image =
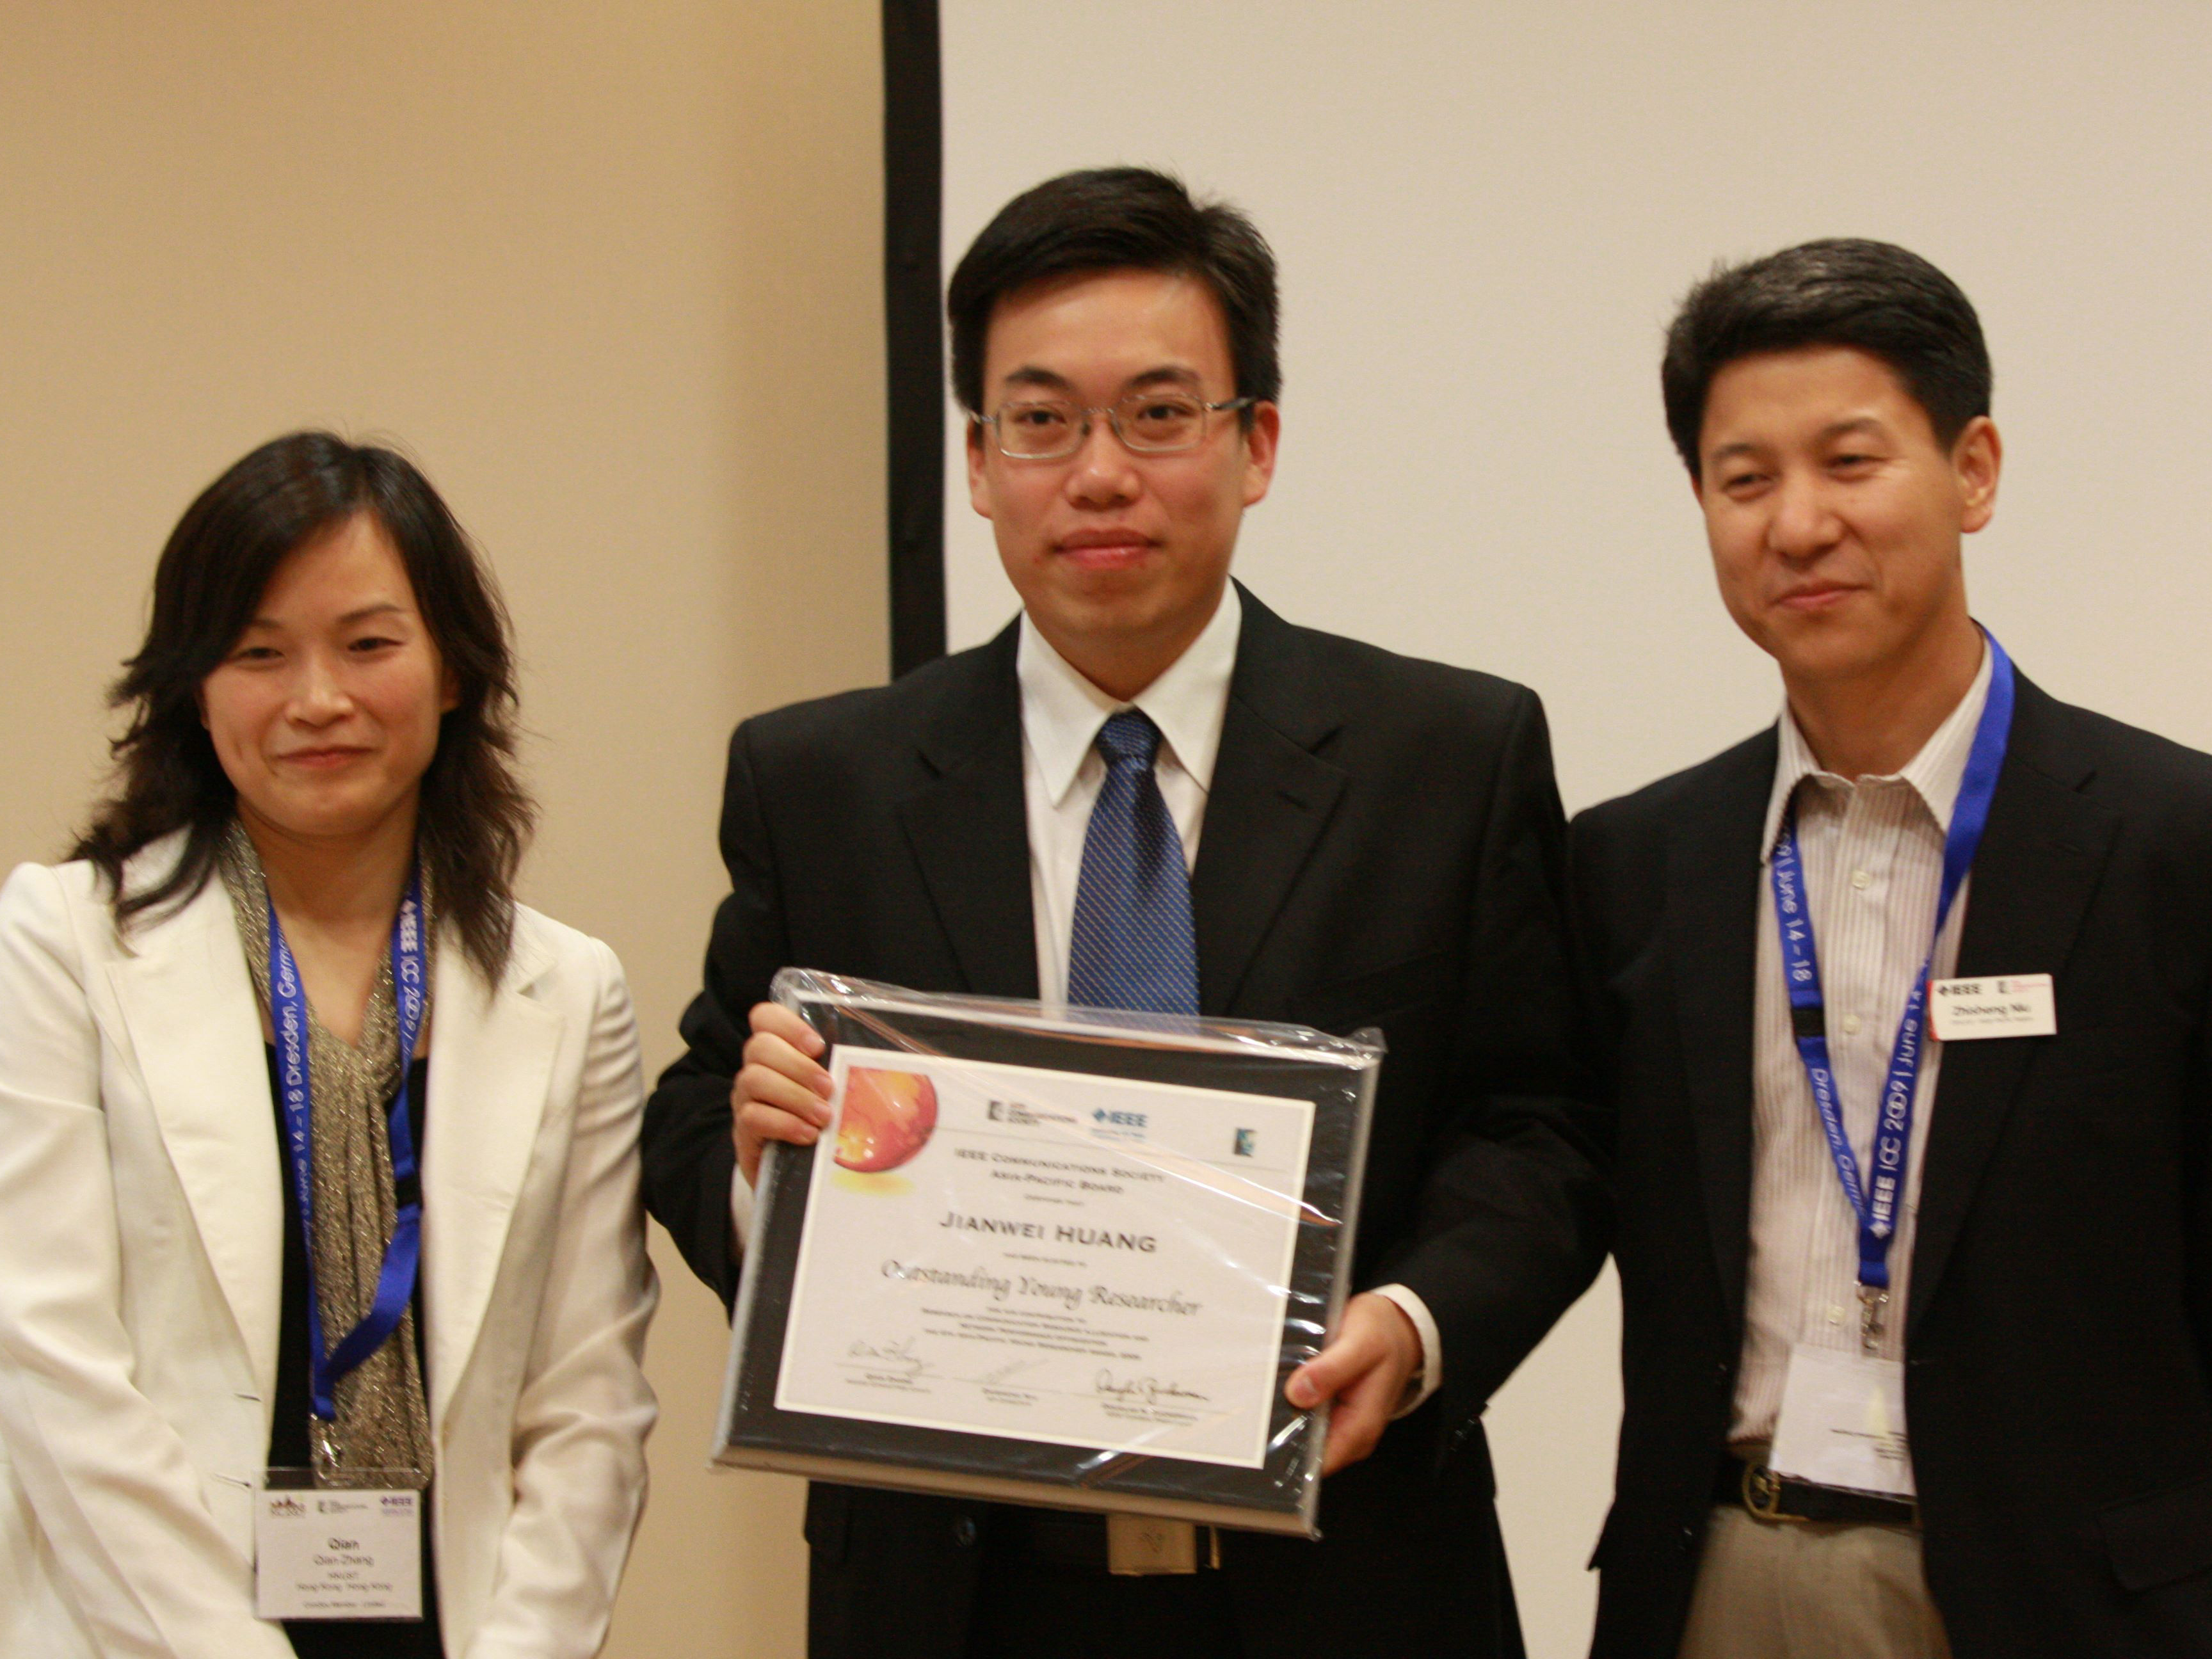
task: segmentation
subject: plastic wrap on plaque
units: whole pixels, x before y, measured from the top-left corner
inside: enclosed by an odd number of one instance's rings
[[[1290,1407],[1281,1384],[1334,1331],[1345,1299],[1373,1092],[1382,1055],[1379,1035],[1338,1038],[1307,1029],[926,994],[789,969],[773,990],[827,1039],[833,1121],[814,1147],[772,1145],[762,1169],[736,1309],[716,1461],[840,1481],[1314,1535],[1325,1413]]]

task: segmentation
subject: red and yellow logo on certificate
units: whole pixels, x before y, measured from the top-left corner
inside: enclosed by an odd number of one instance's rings
[[[927,1143],[938,1121],[936,1087],[928,1077],[908,1072],[855,1067],[848,1073],[844,1106],[834,1160],[843,1169],[866,1173],[891,1170],[909,1161]]]

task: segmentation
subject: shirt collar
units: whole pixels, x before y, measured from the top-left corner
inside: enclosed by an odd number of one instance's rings
[[[1947,834],[1992,679],[1994,656],[1984,640],[1978,673],[1962,699],[1907,765],[1893,776],[1915,788],[1939,826]],[[1767,809],[1762,847],[1762,863],[1771,852],[1779,836],[1783,817],[1800,783],[1810,776],[1850,783],[1820,768],[1784,700],[1778,728],[1779,744],[1775,781]]]
[[[1130,702],[1117,702],[1089,681],[1046,640],[1025,611],[1021,622],[1017,664],[1024,733],[1054,807],[1064,802],[1109,715],[1129,707],[1139,708],[1160,728],[1166,749],[1202,791],[1208,791],[1219,744],[1241,631],[1241,601],[1231,582],[1204,629],[1177,659]]]

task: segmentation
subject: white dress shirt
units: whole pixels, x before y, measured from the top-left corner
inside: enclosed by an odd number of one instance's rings
[[[1126,708],[1139,708],[1162,732],[1155,763],[1156,780],[1182,842],[1187,870],[1194,868],[1241,633],[1241,602],[1232,583],[1206,626],[1177,660],[1127,704],[1113,698],[1089,681],[1045,640],[1025,612],[1021,622],[1017,661],[1024,734],[1024,775],[1040,996],[1048,1004],[1065,1003],[1074,905],[1090,817],[1108,770],[1094,744],[1107,718]],[[1423,1402],[1441,1382],[1441,1341],[1433,1317],[1418,1295],[1401,1285],[1377,1289],[1406,1313],[1420,1336],[1424,1362],[1399,1409],[1401,1414]]]
[[[1745,1336],[1729,1435],[1734,1443],[1771,1440],[1793,1345],[1862,1352],[1856,1218],[1844,1194],[1793,1033],[1767,865],[1792,799],[1825,1006],[1830,1055],[1846,1131],[1863,1173],[1867,1170],[1882,1092],[1903,1008],[1933,932],[1948,831],[1991,679],[1993,657],[1985,644],[1978,672],[1962,701],[1897,775],[1848,780],[1822,769],[1784,703],[1775,783],[1766,815],[1759,906],[1753,1047],[1753,1154]],[[1942,1043],[1925,1043],[1917,1083],[1905,1186],[1889,1255],[1890,1295],[1877,1353],[1901,1359],[1925,1145],[1942,1056]],[[1931,978],[1954,975],[1972,878],[1957,895],[1933,955]]]

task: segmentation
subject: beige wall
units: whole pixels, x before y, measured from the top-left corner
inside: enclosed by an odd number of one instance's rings
[[[649,1069],[668,1061],[721,879],[712,842],[723,739],[744,713],[884,675],[877,8],[870,0],[418,1],[190,0],[64,6],[14,4],[0,73],[0,658],[12,668],[0,731],[0,862],[56,857],[98,781],[109,730],[100,693],[142,628],[146,584],[159,544],[192,493],[255,442],[307,422],[397,438],[419,459],[489,552],[514,611],[524,661],[528,767],[545,816],[524,896],[616,946],[635,990]],[[655,1235],[666,1291],[649,1359],[665,1413],[653,1447],[653,1492],[609,1652],[782,1656],[802,1651],[804,1565],[796,1483],[703,1470],[724,1334],[719,1309]]]

